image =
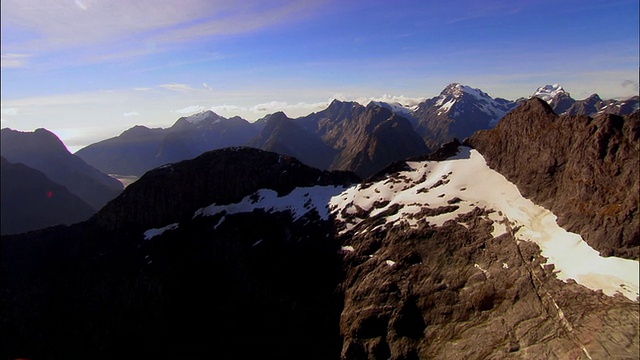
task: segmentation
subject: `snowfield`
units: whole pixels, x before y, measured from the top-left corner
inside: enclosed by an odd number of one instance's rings
[[[462,147],[458,155],[445,161],[437,162],[409,162],[410,169],[376,183],[355,186],[332,198],[330,208],[338,220],[347,223],[342,233],[350,231],[370,231],[382,226],[393,226],[404,223],[412,227],[418,227],[418,222],[426,220],[430,225],[441,226],[447,221],[456,221],[458,216],[469,212],[476,207],[492,211],[487,218],[493,221],[493,236],[497,237],[511,230],[518,241],[533,241],[541,248],[543,256],[548,259],[547,264],[554,264],[558,278],[564,281],[571,279],[593,290],[601,290],[609,296],[619,293],[636,302],[639,295],[639,280],[640,274],[638,261],[613,257],[603,258],[577,234],[567,232],[557,224],[555,214],[523,197],[517,188],[499,173],[489,168],[481,154],[475,150]],[[370,217],[399,206],[397,214],[387,217],[385,223],[375,225],[374,229],[365,229],[358,226],[365,219],[349,215],[365,212]]]

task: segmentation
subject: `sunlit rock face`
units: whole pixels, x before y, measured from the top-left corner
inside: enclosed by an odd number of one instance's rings
[[[614,255],[638,260],[640,241],[638,215],[638,199],[640,175],[638,168],[638,140],[640,132],[640,112],[624,117],[604,113],[593,118],[585,116],[557,116],[543,100],[532,98],[503,118],[493,130],[477,132],[469,139],[468,144],[477,149],[487,160],[488,164],[516,184],[525,196],[551,210],[558,216],[560,224],[568,230],[580,234],[585,241],[605,256]]]

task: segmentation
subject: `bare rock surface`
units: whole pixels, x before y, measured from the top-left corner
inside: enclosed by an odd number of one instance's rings
[[[516,184],[523,195],[557,214],[560,225],[570,231],[578,233],[593,247],[607,257],[613,255],[638,260],[640,241],[638,217],[639,171],[639,157],[640,112],[623,117],[609,114],[602,114],[592,118],[583,115],[569,116],[558,116],[543,100],[532,98],[505,116],[494,129],[478,132],[469,138],[466,143],[480,151],[487,160],[488,164]]]

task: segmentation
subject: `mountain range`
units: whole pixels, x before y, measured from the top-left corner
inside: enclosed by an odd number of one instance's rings
[[[457,83],[428,101],[441,111],[417,107],[408,111],[393,105],[332,102],[326,110],[293,120],[278,112],[247,126],[257,131],[246,141],[278,152],[243,146],[227,146],[150,170],[84,222],[1,237],[0,348],[3,358],[216,358],[345,359],[502,358],[639,358],[639,303],[638,162],[640,111],[625,116],[603,112],[594,116],[557,114],[551,101],[535,96],[512,105]],[[168,142],[169,130],[136,128],[148,140],[145,152],[170,157],[185,149],[177,135]],[[428,127],[427,116],[442,117],[448,111],[449,130],[440,132],[461,137],[432,148],[417,129]],[[223,125],[229,120],[207,112],[179,120],[184,127]],[[458,127],[465,112],[488,114],[481,122]],[[104,143],[120,144],[122,135]],[[485,128],[465,133],[482,122]],[[138,145],[133,135],[128,146]]]
[[[372,102],[365,106],[355,102],[334,101],[324,110],[291,120],[282,112],[269,115],[252,123],[237,117],[227,119],[209,111],[181,118],[172,127],[151,129],[143,126],[135,126],[116,137],[92,144],[75,153],[89,164],[105,173],[139,176],[157,166],[194,157],[205,151],[232,146],[251,146],[296,157],[306,164],[326,170],[349,170],[366,179],[392,162],[427,153],[456,138],[463,139],[470,136],[476,131],[491,128],[523,99],[513,101],[492,97],[480,90],[457,83],[451,83],[438,95],[410,108],[394,103]],[[637,96],[626,101],[601,100],[595,95],[586,100],[575,101],[558,84],[540,87],[532,96],[541,96],[559,113],[571,107],[570,114],[594,115],[598,110],[626,116],[639,107]],[[599,100],[591,107],[595,98]]]

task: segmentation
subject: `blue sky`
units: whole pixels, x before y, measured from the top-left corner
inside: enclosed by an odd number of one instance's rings
[[[542,0],[532,1],[460,0],[438,1],[395,1],[275,0],[265,1],[187,0],[1,0],[2,75],[1,79],[2,127],[30,131],[41,126],[55,132],[71,150],[116,135],[135,124],[168,127],[181,116],[208,109],[227,117],[239,115],[251,121],[281,109],[292,118],[324,109],[333,98],[366,102],[372,99],[413,103],[436,95],[449,83],[458,82],[480,89],[492,95],[512,99],[529,96],[540,85],[559,83],[578,100],[596,92],[603,98],[626,98],[638,94],[638,1]]]

